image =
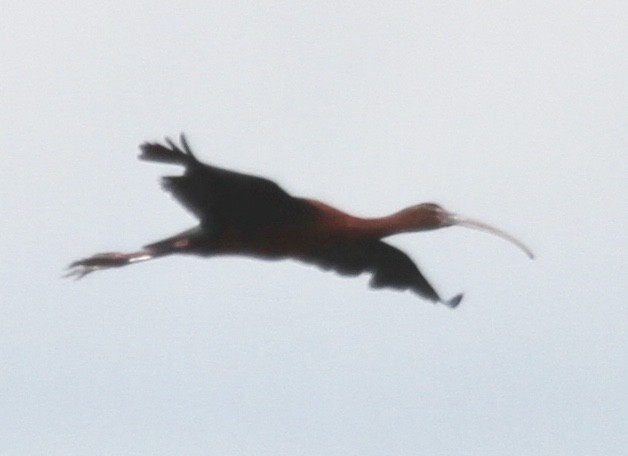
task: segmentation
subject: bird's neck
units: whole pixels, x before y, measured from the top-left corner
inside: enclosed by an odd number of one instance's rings
[[[319,221],[319,231],[337,236],[355,239],[377,239],[405,232],[413,232],[428,229],[427,225],[416,212],[413,208],[408,208],[387,216],[374,218],[369,218],[357,217],[346,213],[321,202],[313,200],[307,200],[307,202],[318,209],[322,216]]]
[[[423,221],[418,218],[415,212],[409,209],[405,209],[387,216],[374,218],[369,218],[351,217],[347,224],[352,235],[365,238],[382,238],[401,233],[421,231],[429,229]]]

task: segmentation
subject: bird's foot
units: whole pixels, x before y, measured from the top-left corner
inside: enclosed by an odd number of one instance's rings
[[[114,252],[96,254],[90,257],[75,261],[68,266],[68,270],[64,277],[73,277],[79,279],[90,273],[99,270],[115,267],[120,267],[131,263],[150,259],[153,256],[147,252],[124,253]]]

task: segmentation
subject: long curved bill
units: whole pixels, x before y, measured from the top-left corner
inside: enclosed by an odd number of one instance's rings
[[[492,234],[512,243],[522,250],[529,258],[533,259],[535,254],[524,244],[519,240],[502,230],[483,222],[479,221],[455,214],[450,214],[450,220],[451,225],[465,226],[466,227],[482,231]]]

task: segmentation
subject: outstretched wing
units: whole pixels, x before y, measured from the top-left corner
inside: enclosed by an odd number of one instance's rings
[[[158,143],[146,143],[141,146],[141,159],[181,165],[185,166],[185,173],[180,176],[168,176],[163,178],[163,187],[172,194],[203,223],[246,230],[263,229],[264,227],[305,216],[312,209],[300,200],[291,196],[277,184],[265,178],[236,172],[201,163],[193,154],[188,145],[185,137],[181,135],[181,148],[167,138],[168,147]]]
[[[373,288],[391,288],[401,290],[409,290],[433,302],[441,302],[451,307],[457,307],[463,295],[459,295],[447,301],[442,300],[433,288],[421,273],[413,261],[404,253],[398,249],[380,240],[356,240],[354,241],[341,241],[323,249],[308,254],[302,259],[307,262],[313,263],[327,270],[333,270],[343,275],[358,275],[364,272],[372,273],[370,284]]]

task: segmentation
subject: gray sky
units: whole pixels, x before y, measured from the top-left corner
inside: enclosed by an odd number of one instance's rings
[[[464,2],[220,2],[16,2],[3,2],[0,33],[3,70],[0,74],[2,254],[0,289],[0,453],[4,455],[510,455],[624,455],[628,450],[628,335],[626,238],[628,174],[628,6],[624,1]],[[445,298],[464,290],[466,299],[456,311],[433,306],[410,294],[368,290],[366,277],[347,279],[293,262],[267,262],[238,258],[171,258],[95,275],[78,282],[59,279],[67,262],[99,251],[132,249],[193,225],[194,219],[158,188],[159,175],[177,171],[136,161],[138,143],[185,131],[199,156],[212,163],[272,177],[293,193],[320,199],[359,215],[382,215],[421,201],[437,201],[452,210],[496,224],[527,241],[539,257],[533,262],[500,239],[460,228],[394,237],[390,242],[408,252]]]

